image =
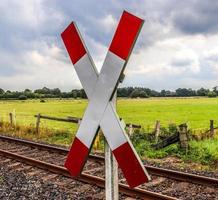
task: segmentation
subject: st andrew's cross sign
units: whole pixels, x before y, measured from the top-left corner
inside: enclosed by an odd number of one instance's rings
[[[118,85],[119,79],[123,72],[127,63],[128,59],[143,23],[143,20],[125,11],[124,11],[122,15],[113,39],[109,48],[100,73],[98,73],[93,61],[83,41],[76,24],[72,22],[61,35],[69,55],[88,98],[89,102],[86,110],[76,135],[65,163],[65,167],[69,170],[72,176],[79,176],[86,161],[94,139],[100,127],[101,128],[110,147],[130,187],[135,187],[150,180],[149,176],[126,134],[122,124],[111,100]]]

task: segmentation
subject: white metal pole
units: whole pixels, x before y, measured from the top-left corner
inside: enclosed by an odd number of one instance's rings
[[[119,198],[118,179],[118,165],[116,160],[105,138],[104,148],[105,158],[105,190],[106,200],[118,200]],[[114,96],[113,100],[112,100],[116,108],[116,94],[115,92]]]

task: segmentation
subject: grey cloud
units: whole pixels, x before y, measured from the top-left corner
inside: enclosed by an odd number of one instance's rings
[[[218,63],[218,51],[217,54],[214,54],[206,56],[206,60],[216,62]]]
[[[188,66],[192,64],[193,62],[193,60],[189,58],[185,59],[186,58],[182,59],[174,59],[171,63],[172,66],[179,67]]]
[[[188,34],[210,34],[217,33],[218,29],[218,25],[217,21],[218,15],[218,2],[216,1],[211,0],[207,1],[201,0],[197,1],[193,0],[191,1],[185,1],[177,2],[175,7],[174,8],[171,13],[174,26],[181,31]]]

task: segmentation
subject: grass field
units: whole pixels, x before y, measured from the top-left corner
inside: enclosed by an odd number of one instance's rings
[[[160,120],[162,126],[168,126],[168,124],[173,123],[179,124],[182,123],[187,122],[190,128],[195,129],[205,129],[209,128],[209,120],[214,118],[216,127],[218,123],[218,98],[150,98],[148,99],[119,99],[117,107],[119,115],[124,119],[126,123],[133,123],[142,125],[147,130],[152,130],[156,120]],[[71,116],[78,117],[82,117],[88,102],[85,100],[48,100],[44,103],[40,103],[40,100],[17,101],[0,101],[0,116],[4,121],[8,121],[9,117],[8,113],[15,110],[16,114],[16,120],[17,124],[26,125],[35,124],[36,119],[33,116],[38,113],[51,116],[64,117]],[[71,131],[75,131],[76,125],[70,123],[42,120],[41,126],[57,129],[67,129]]]

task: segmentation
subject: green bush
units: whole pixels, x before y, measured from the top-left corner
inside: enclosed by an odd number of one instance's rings
[[[168,128],[164,127],[160,127],[160,135],[164,137],[167,137],[172,135],[176,133],[177,131],[177,125],[173,123],[172,123],[170,124],[169,124]]]
[[[182,155],[182,156],[185,160],[189,160],[203,164],[213,164],[218,162],[218,139],[207,139],[209,140],[195,141],[190,141],[190,148],[185,156],[185,154]]]

